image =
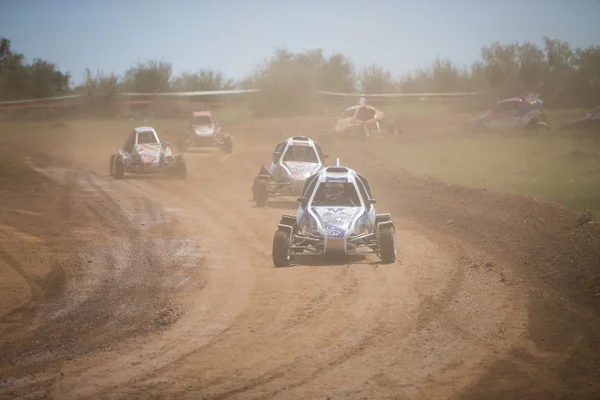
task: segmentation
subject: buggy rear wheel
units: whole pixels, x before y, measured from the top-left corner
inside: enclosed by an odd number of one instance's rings
[[[368,124],[363,124],[363,132],[362,132],[365,138],[368,140],[371,138],[371,133],[370,128],[366,125]]]
[[[257,197],[256,195],[257,191],[256,188],[258,180],[256,177],[253,182],[252,189],[251,187],[252,195],[252,201],[256,201]]]
[[[115,175],[114,175],[116,179],[120,180],[124,178],[125,170],[123,157],[119,156],[118,155],[115,159],[114,164],[114,169]]]
[[[256,183],[254,196],[256,203],[257,207],[263,207],[266,205],[268,198],[268,181],[265,179],[259,179]]]
[[[395,232],[392,227],[385,227],[380,230],[379,234],[379,238],[380,256],[383,263],[394,263],[396,259],[396,249]]]
[[[114,154],[110,156],[109,172],[110,176],[113,176],[114,178],[115,172],[115,158],[116,156]]]
[[[285,231],[279,230],[274,234],[272,253],[273,262],[275,267],[279,268],[288,266],[290,262],[288,241],[288,237]]]
[[[227,153],[232,153],[233,149],[233,137],[231,134],[227,134],[224,138],[223,145],[223,150]]]

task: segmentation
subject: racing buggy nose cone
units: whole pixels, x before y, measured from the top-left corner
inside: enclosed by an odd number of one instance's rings
[[[211,136],[213,134],[213,130],[209,127],[197,127],[199,128],[195,128],[194,132],[196,136],[203,137]]]
[[[139,155],[140,162],[145,166],[153,164],[157,159],[158,154],[147,154],[143,153]]]

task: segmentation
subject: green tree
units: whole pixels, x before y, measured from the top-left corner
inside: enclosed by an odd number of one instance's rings
[[[408,93],[439,92],[461,92],[471,90],[472,83],[470,71],[464,68],[460,68],[453,64],[451,60],[447,59],[437,58],[430,66],[423,68],[417,68],[414,72],[404,76],[399,79],[399,85],[400,91]]]
[[[14,100],[32,98],[40,98],[58,96],[68,93],[70,89],[70,74],[59,71],[55,64],[39,59],[35,59],[32,65],[27,64],[24,54],[12,52],[10,40],[6,38],[0,38],[0,99],[5,100]]]
[[[318,82],[318,90],[337,92],[350,93],[356,90],[355,86],[356,78],[354,64],[346,57],[338,53],[331,56],[326,60],[322,60],[319,71]]]
[[[360,78],[360,89],[362,93],[369,94],[374,94],[395,92],[397,87],[396,83],[391,73],[387,70],[380,66],[373,64],[363,69]]]
[[[84,107],[85,113],[98,116],[115,116],[118,112],[118,98],[119,94],[120,78],[115,73],[106,74],[99,70],[94,75],[88,67],[84,73],[84,83],[72,90],[76,93],[87,97]]]
[[[244,86],[256,88],[260,90],[256,97],[255,105],[256,111],[261,115],[299,115],[310,111],[316,100],[316,92],[318,85],[318,74],[323,61],[321,50],[313,50],[302,53],[294,53],[279,47],[272,58],[256,68],[252,76],[245,80]]]
[[[584,49],[577,49],[574,59],[574,64],[576,68],[573,78],[573,92],[577,93],[577,100],[576,105],[581,106],[586,106],[590,107],[600,105],[600,46],[591,46]]]
[[[122,88],[127,91],[138,93],[158,93],[170,91],[172,72],[172,66],[169,62],[154,60],[150,60],[145,62],[141,62],[130,68],[125,73]]]
[[[70,75],[58,71],[56,65],[40,59],[35,59],[33,63],[27,67],[29,73],[30,85],[30,91],[29,96],[36,98],[40,98],[67,94],[69,91]]]
[[[234,88],[234,82],[230,79],[226,79],[222,73],[211,69],[202,69],[195,73],[189,72],[185,72],[176,77],[173,81],[171,89],[176,92],[191,91],[229,90]]]

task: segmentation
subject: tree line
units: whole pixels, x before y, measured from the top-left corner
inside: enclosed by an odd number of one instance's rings
[[[114,101],[118,92],[144,92],[151,93],[246,88],[260,89],[253,102],[257,110],[281,115],[308,111],[317,98],[317,91],[376,93],[465,92],[477,92],[494,99],[537,92],[549,107],[592,107],[600,104],[600,46],[590,46],[586,48],[572,48],[566,41],[544,37],[542,47],[530,42],[502,44],[498,42],[482,47],[479,59],[470,66],[458,66],[448,58],[438,58],[428,65],[402,76],[395,76],[383,66],[373,64],[359,70],[348,57],[338,53],[326,57],[321,49],[296,52],[281,48],[252,71],[249,76],[237,82],[227,78],[220,72],[208,69],[174,75],[171,62],[152,60],[138,63],[120,75],[86,70],[83,84],[73,86],[71,73],[59,71],[55,64],[39,59],[28,63],[24,55],[13,51],[8,39],[0,38],[0,100],[14,100],[57,96],[72,93],[91,95],[102,93],[106,102]]]

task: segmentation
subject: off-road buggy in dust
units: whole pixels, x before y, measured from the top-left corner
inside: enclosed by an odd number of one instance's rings
[[[172,151],[170,144],[161,140],[157,132],[154,128],[147,126],[144,126],[133,129],[124,145],[117,154],[110,155],[110,175],[118,179],[123,179],[126,173],[146,174],[161,173],[166,173],[174,177],[181,179],[187,179],[187,170],[185,160],[181,154],[175,156]]]
[[[393,263],[396,259],[396,243],[395,228],[390,214],[377,214],[374,206],[375,202],[366,178],[350,168],[339,165],[339,159],[336,166],[330,166],[311,176],[307,179],[300,198],[296,216],[287,214],[283,215],[273,238],[272,256],[275,267],[286,267],[298,254],[315,256],[332,255],[345,255],[378,254],[384,263]]]
[[[181,152],[185,151],[189,147],[221,147],[225,152],[230,153],[233,151],[233,135],[223,132],[221,124],[215,121],[211,111],[200,111],[198,112],[193,112],[188,119],[186,127],[179,140],[179,148]]]
[[[395,134],[398,133],[396,125],[388,121],[388,117],[383,111],[379,110],[372,106],[364,104],[352,106],[347,108],[337,121],[335,127],[335,131],[338,135],[342,133],[345,135],[366,139],[370,139],[374,132],[387,132]]]
[[[466,126],[466,131],[504,131],[514,129],[538,129],[540,128],[549,130],[550,128],[546,122],[545,115],[543,111],[543,101],[533,94],[527,96],[511,98],[499,101],[491,110],[480,116],[469,120]]]
[[[258,207],[264,207],[269,197],[292,195],[298,196],[301,192],[305,181],[309,176],[324,168],[324,161],[327,157],[313,140],[304,136],[293,136],[277,144],[272,154],[272,160],[268,170],[263,164],[253,182],[252,189],[253,199]]]

